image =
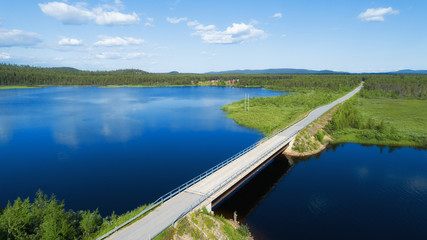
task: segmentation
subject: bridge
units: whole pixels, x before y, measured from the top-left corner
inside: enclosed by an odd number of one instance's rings
[[[268,136],[237,154],[189,181],[161,197],[138,215],[98,239],[118,239],[122,240],[139,239],[151,239],[186,215],[190,212],[205,207],[210,211],[217,204],[265,166],[276,156],[284,151],[291,141],[295,138],[296,134],[318,118],[338,104],[342,103],[358,92],[364,85],[360,85],[359,87],[337,100],[329,104],[318,107],[314,109],[302,119],[295,123]],[[137,221],[143,214],[148,214]]]

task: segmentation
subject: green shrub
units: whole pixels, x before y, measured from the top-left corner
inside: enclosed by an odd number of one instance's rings
[[[246,225],[240,225],[237,230],[243,237],[249,237],[251,235],[249,229],[250,228]]]
[[[315,138],[320,142],[323,144],[324,144],[324,139],[325,133],[322,129],[318,129],[315,135]]]

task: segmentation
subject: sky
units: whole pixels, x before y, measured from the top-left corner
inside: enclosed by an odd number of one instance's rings
[[[135,68],[151,72],[168,72],[173,71],[198,73],[239,69],[298,68],[355,72],[382,72],[404,69],[427,70],[427,0],[360,0],[356,1],[338,0],[265,0],[261,1],[243,0],[76,0],[11,0],[2,2],[0,9],[0,63],[19,64],[46,67],[72,67],[84,70],[109,70]]]

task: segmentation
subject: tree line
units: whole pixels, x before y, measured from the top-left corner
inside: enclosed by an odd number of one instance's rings
[[[0,85],[5,86],[42,86],[46,85],[63,86],[91,86],[124,85],[160,86],[185,85],[189,86],[196,85],[200,82],[215,80],[222,82],[233,79],[238,79],[233,86],[238,87],[269,87],[279,89],[302,88],[323,88],[338,89],[341,87],[355,87],[361,80],[360,76],[342,75],[308,75],[303,74],[299,75],[279,74],[179,74],[175,73],[165,74],[150,73],[139,70],[131,69],[112,71],[82,71],[71,68],[44,68],[14,65],[0,64]]]
[[[372,98],[384,97],[397,98],[406,98],[404,97],[423,99],[427,99],[427,74],[402,74],[384,75],[378,74],[380,75],[366,75],[361,79],[365,81],[363,90],[361,92],[361,97]]]
[[[172,86],[176,85],[187,86],[197,86],[201,82],[205,82],[218,79],[218,83],[212,85],[223,86],[227,80],[239,79],[232,85],[236,87],[264,87],[274,90],[301,91],[321,88],[335,91],[340,90],[349,90],[357,86],[361,81],[365,81],[365,86],[361,93],[362,97],[372,98],[381,97],[402,98],[406,97],[426,99],[427,95],[427,75],[423,74],[347,74],[343,75],[337,74],[224,74],[185,74],[173,73],[165,74],[149,73],[141,70],[133,69],[128,69],[112,71],[82,71],[72,68],[45,68],[4,64],[0,64],[0,86],[96,86],[119,85],[162,86]]]
[[[342,133],[353,134],[359,139],[375,140],[381,142],[391,142],[408,141],[415,142],[418,146],[427,147],[427,139],[425,136],[409,135],[401,134],[394,126],[389,123],[387,123],[383,120],[379,121],[374,120],[372,117],[365,117],[357,110],[356,105],[358,104],[357,99],[351,99],[342,104],[326,127],[326,130],[333,135],[336,133],[343,134]]]

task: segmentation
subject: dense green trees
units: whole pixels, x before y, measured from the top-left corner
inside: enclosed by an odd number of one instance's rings
[[[336,90],[342,88],[349,89],[354,87],[361,82],[361,77],[356,75],[295,75],[273,74],[155,74],[133,69],[112,71],[80,71],[76,69],[68,68],[41,68],[25,66],[10,65],[0,64],[0,86],[8,86],[12,85],[27,86],[49,85],[62,86],[69,86],[74,85],[78,86],[93,85],[97,86],[116,85],[166,86],[175,85],[197,85],[197,83],[213,80],[219,80],[215,85],[224,86],[227,81],[232,79],[239,80],[235,82],[234,86],[239,87],[253,86],[266,87],[283,90],[296,89],[327,88]]]
[[[356,108],[357,100],[353,99],[349,100],[342,105],[334,115],[332,120],[328,123],[327,128],[332,135],[337,134],[347,133],[355,134],[357,138],[361,139],[365,139],[379,141],[397,142],[403,138],[404,136],[398,133],[397,129],[392,125],[386,124],[384,120],[379,121],[375,121],[372,117],[364,117],[360,114],[358,109]],[[412,138],[411,141],[418,142],[419,145],[425,145],[424,139],[418,138]]]
[[[365,81],[364,88],[361,92],[361,97],[371,98],[386,97],[395,98],[408,98],[427,99],[427,75],[415,74],[401,74],[397,75],[367,75],[363,77]]]
[[[332,120],[328,123],[328,128],[335,131],[337,130],[341,130],[347,127],[353,127],[351,128],[361,129],[365,127],[369,128],[373,128],[375,124],[372,121],[368,120],[365,125],[364,121],[358,111],[355,109],[354,104],[354,100],[348,100],[348,101],[344,103],[334,115]]]
[[[368,98],[385,97],[399,98],[408,97],[423,99],[427,99],[427,75],[423,74],[350,74],[343,75],[335,74],[327,75],[320,74],[316,75],[310,74],[178,74],[174,73],[166,74],[158,74],[148,73],[144,71],[133,69],[110,71],[82,71],[71,68],[41,68],[35,67],[0,64],[0,86],[43,86],[47,85],[60,86],[88,86],[125,85],[158,86],[185,85],[189,86],[212,80],[219,80],[212,85],[225,86],[227,81],[232,79],[237,80],[233,85],[237,87],[265,87],[275,90],[298,91],[303,91],[322,88],[334,91],[341,90],[346,91],[351,89],[358,85],[362,80],[366,83],[361,95]]]
[[[80,227],[84,236],[89,236],[89,235],[97,232],[100,228],[103,222],[103,220],[97,209],[96,211],[92,212],[89,211],[89,210],[82,212],[81,216]]]
[[[18,198],[11,205],[10,201],[1,213],[0,218],[0,239],[8,239],[25,240],[32,239],[36,240],[77,239],[86,239],[98,230],[103,223],[103,220],[97,210],[93,212],[89,211],[83,211],[75,212],[71,210],[65,211],[63,202],[59,202],[53,194],[50,198],[39,190],[33,203],[29,198],[24,199]]]
[[[275,90],[298,91],[298,92],[320,88],[332,91],[342,90],[347,91],[358,85],[362,81],[366,82],[361,94],[362,97],[371,98],[383,97],[400,98],[408,97],[422,99],[427,99],[427,75],[419,74],[351,74],[343,75],[335,74],[327,75],[320,74],[316,75],[310,74],[178,74],[174,73],[166,74],[158,74],[148,73],[144,71],[133,69],[110,71],[82,71],[71,68],[41,68],[35,67],[0,64],[0,86],[43,86],[47,85],[60,86],[88,86],[125,85],[158,86],[184,85],[191,86],[197,85],[202,82],[213,80],[219,80],[211,85],[224,86],[227,81],[232,79],[237,80],[233,85],[237,87],[265,87]]]

